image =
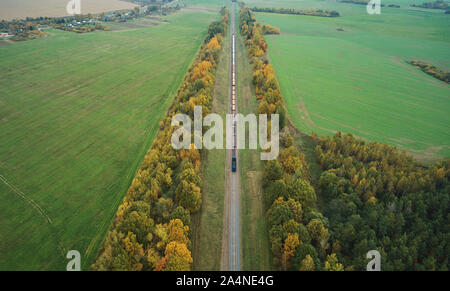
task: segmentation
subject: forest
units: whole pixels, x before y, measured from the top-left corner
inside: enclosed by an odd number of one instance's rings
[[[316,157],[322,171],[319,182],[319,191],[325,201],[324,213],[328,220],[331,238],[337,247],[336,251],[339,258],[347,269],[364,270],[367,263],[364,256],[367,250],[375,249],[380,251],[382,259],[382,270],[448,270],[449,266],[448,256],[450,252],[450,205],[449,194],[450,160],[441,161],[430,167],[422,166],[406,154],[389,145],[375,142],[368,143],[349,134],[338,133],[332,137],[316,138]]]
[[[190,271],[193,261],[191,253],[192,244],[190,238],[191,214],[198,212],[202,203],[201,178],[199,174],[201,163],[201,153],[193,146],[188,150],[175,151],[170,142],[173,131],[177,129],[171,126],[172,117],[178,113],[184,113],[193,117],[194,106],[203,106],[203,113],[207,115],[212,103],[216,67],[222,43],[222,39],[229,21],[229,11],[225,7],[221,11],[221,20],[211,24],[203,44],[185,77],[166,116],[160,123],[160,129],[151,147],[147,153],[118,211],[97,258],[91,270],[129,270]]]

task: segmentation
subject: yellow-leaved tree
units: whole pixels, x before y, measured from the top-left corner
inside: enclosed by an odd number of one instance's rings
[[[315,269],[315,264],[311,256],[309,255],[307,255],[301,262],[301,264],[299,270],[300,271],[314,271]]]
[[[185,244],[173,241],[168,244],[165,250],[165,256],[157,263],[155,267],[155,271],[188,271],[191,269],[191,265],[193,261],[192,257],[190,252]]]
[[[289,263],[289,259],[294,256],[294,253],[298,245],[300,245],[300,242],[298,238],[298,234],[294,234],[288,234],[288,236],[285,241],[281,251],[281,257],[284,269],[285,270],[287,270]]]
[[[220,50],[221,48],[221,46],[218,40],[217,36],[215,36],[215,38],[214,36],[206,46],[209,49],[213,49]]]

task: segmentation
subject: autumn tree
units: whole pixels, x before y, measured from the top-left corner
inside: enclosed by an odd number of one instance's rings
[[[216,35],[215,38],[214,36],[206,46],[208,49],[212,49],[219,50],[221,49],[221,46],[218,40],[218,39]]]
[[[173,242],[173,241],[187,245],[191,243],[190,242],[188,236],[189,228],[188,226],[184,226],[183,222],[179,219],[175,219],[170,221],[167,227],[168,239],[169,241]]]
[[[309,255],[307,255],[301,262],[301,264],[299,270],[300,271],[314,271],[315,269],[315,265],[313,260],[311,256]]]
[[[167,246],[165,250],[165,256],[156,264],[155,269],[157,271],[190,271],[193,260],[190,252],[185,244],[176,242],[170,242]]]
[[[288,270],[287,269],[289,265],[289,259],[294,256],[294,253],[296,248],[300,243],[298,239],[298,234],[288,234],[288,235],[284,243],[281,253],[281,259],[283,264],[284,270]]]
[[[325,262],[324,271],[344,271],[344,268],[342,264],[338,262],[338,259],[335,253],[332,254],[327,256],[327,260]]]
[[[200,209],[201,203],[201,192],[200,188],[193,183],[182,180],[177,188],[175,193],[178,204],[187,209],[192,213],[196,212]]]

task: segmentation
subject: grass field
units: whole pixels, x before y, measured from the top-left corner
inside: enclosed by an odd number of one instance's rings
[[[52,30],[49,37],[0,47],[0,270],[65,270],[67,251],[73,249],[81,251],[83,269],[87,269],[92,262],[121,200],[156,132],[159,121],[166,111],[179,84],[205,35],[209,23],[217,18],[217,13],[194,11],[182,11],[167,17],[169,23],[141,28],[82,34]]]
[[[256,13],[257,20],[281,28],[281,36],[268,36],[269,58],[274,65],[291,118],[297,127],[308,134],[313,131],[320,134],[332,135],[337,131],[350,132],[372,141],[388,142],[408,151],[421,160],[427,162],[450,156],[450,86],[408,65],[406,61],[414,59],[423,60],[446,70],[450,70],[450,17],[440,10],[412,9],[407,5],[418,1],[389,1],[382,4],[396,3],[401,5],[401,9],[383,7],[380,15],[367,15],[365,6],[327,1],[297,1],[287,0],[277,1],[246,1],[248,7],[287,7],[301,9],[320,8],[326,10],[337,10],[343,17],[333,18]],[[336,31],[341,27],[345,31]]]

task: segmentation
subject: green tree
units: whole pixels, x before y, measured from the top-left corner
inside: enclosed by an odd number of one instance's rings
[[[332,254],[327,256],[327,260],[325,262],[324,271],[344,271],[344,268],[342,264],[338,262],[338,259],[335,253]]]
[[[199,187],[192,183],[185,181],[181,181],[175,192],[176,195],[177,203],[187,209],[192,213],[196,212],[200,209],[201,203],[201,192]]]

